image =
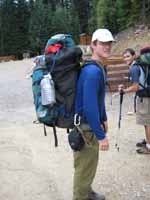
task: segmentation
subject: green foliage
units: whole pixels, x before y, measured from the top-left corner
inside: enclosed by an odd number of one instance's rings
[[[29,8],[26,0],[18,0],[17,4],[16,2],[15,19],[16,17],[15,22],[15,39],[14,37],[15,42],[15,46],[16,50],[15,49],[15,54],[21,58],[23,53],[28,50],[29,42],[29,37],[28,33],[29,27]]]
[[[135,24],[133,23],[138,22],[141,12],[140,9],[141,11],[141,0],[131,0],[131,7],[130,14],[128,15],[130,15],[128,24],[129,26]]]
[[[45,31],[45,25],[44,27],[46,15],[47,13],[45,11],[44,5],[42,1],[43,0],[36,0],[31,14],[29,30],[29,34],[30,46],[32,51],[38,53],[36,54],[41,54],[42,48],[42,38]]]
[[[48,39],[53,35],[57,33],[69,33],[73,35],[74,39],[78,42],[80,33],[91,33],[97,28],[103,28],[101,27],[109,28],[113,33],[117,33],[122,30],[134,25],[140,22],[144,24],[150,25],[150,0],[83,0],[81,1],[75,0],[10,0],[0,0],[0,55],[9,55],[13,54],[19,57],[23,54],[21,53],[28,51],[34,54],[40,54],[44,52],[45,45]]]
[[[5,0],[1,6],[1,27],[0,31],[1,31],[1,49],[1,54],[4,55],[8,55],[12,53],[15,48],[15,44],[13,39],[11,39],[15,37],[15,29],[14,31],[16,24],[14,23],[15,21],[15,8],[16,10],[15,4],[13,0]]]
[[[97,20],[96,5],[96,0],[92,0],[94,1],[90,1],[89,4],[89,9],[90,13],[89,14],[88,25],[89,29],[88,27],[89,30],[89,33],[92,33],[97,27]]]
[[[117,22],[116,17],[117,10],[116,5],[116,0],[100,0],[96,2],[97,11],[96,9],[97,17],[97,23],[98,27],[108,28],[114,32],[114,33],[118,32]]]
[[[116,0],[116,6],[117,14],[116,12],[117,21],[118,31],[120,31],[126,28],[128,23],[130,11],[131,9],[131,1],[129,0],[123,1],[125,0]]]
[[[17,56],[19,56],[19,54],[24,52],[25,48],[26,50],[28,46],[28,23],[29,17],[27,2],[24,0],[15,1],[13,0],[4,0],[3,4],[1,6],[1,35],[0,33],[1,39],[1,46],[0,51],[1,55],[9,55],[13,54]]]
[[[89,0],[84,0],[80,1],[80,4],[78,0],[73,0],[76,11],[78,14],[80,26],[80,33],[88,33],[89,31],[89,27],[88,20],[89,22],[90,11],[89,6],[91,1]]]

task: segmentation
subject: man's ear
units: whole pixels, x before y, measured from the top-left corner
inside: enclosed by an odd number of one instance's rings
[[[93,41],[95,42],[91,42],[91,49],[94,50],[97,44],[97,41]]]

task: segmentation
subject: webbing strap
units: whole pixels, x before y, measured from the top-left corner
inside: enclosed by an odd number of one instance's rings
[[[47,136],[46,128],[44,124],[44,135]]]
[[[58,145],[58,140],[56,131],[56,127],[54,126],[53,125],[53,130],[55,142],[55,147],[59,146]]]
[[[57,57],[59,53],[59,49],[56,54],[54,56],[52,66],[50,70],[50,73],[52,73],[54,69],[56,62]]]
[[[59,146],[58,145],[58,140],[56,131],[56,127],[54,126],[53,126],[54,140],[55,140],[54,144],[55,142],[55,147]],[[44,135],[47,136],[46,126],[44,124]]]

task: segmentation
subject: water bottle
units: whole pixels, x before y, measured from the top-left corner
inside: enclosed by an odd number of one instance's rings
[[[44,75],[43,79],[42,79],[40,84],[41,86],[41,91],[42,105],[50,105],[50,106],[54,104],[55,102],[56,104],[55,92],[54,83],[52,79],[50,72],[49,74]]]

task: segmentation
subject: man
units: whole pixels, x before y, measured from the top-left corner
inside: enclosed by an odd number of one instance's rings
[[[141,148],[137,149],[137,153],[144,154],[150,154],[150,108],[150,97],[143,97],[141,98],[137,97],[137,105],[136,118],[137,124],[143,125],[145,130],[145,134],[146,140],[145,139],[140,142],[137,143],[136,146]],[[124,51],[123,55],[125,62],[131,66],[130,69],[129,75],[130,75],[131,86],[127,88],[119,88],[119,91],[123,90],[122,91],[125,93],[132,92],[136,92],[141,90],[142,89],[141,85],[145,85],[145,77],[144,72],[141,67],[140,64],[135,62],[135,53],[133,49],[132,49],[129,48]],[[148,55],[150,52],[150,46],[146,47],[144,47],[140,52],[140,57],[138,58],[142,58],[146,53]],[[150,85],[150,81],[149,79],[149,83]]]
[[[77,87],[77,92],[75,106],[75,112],[80,115],[81,119],[81,123],[80,127],[84,134],[85,146],[79,151],[74,153],[74,168],[75,170],[74,175],[73,200],[105,200],[105,196],[101,194],[95,193],[92,188],[92,183],[94,179],[96,172],[98,161],[99,152],[99,148],[104,151],[109,149],[109,143],[107,138],[106,133],[108,129],[107,118],[105,107],[105,78],[104,63],[107,58],[110,54],[112,43],[114,39],[110,31],[106,29],[99,29],[94,32],[92,36],[91,47],[92,50],[91,63],[86,64],[83,68],[80,75]]]

